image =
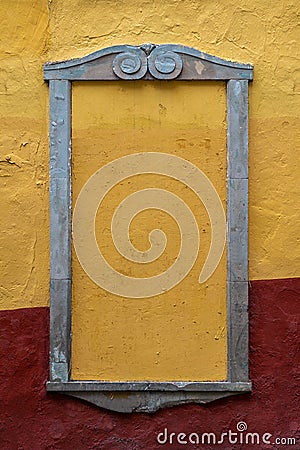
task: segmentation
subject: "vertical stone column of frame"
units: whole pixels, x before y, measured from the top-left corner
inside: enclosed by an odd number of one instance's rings
[[[71,82],[64,80],[50,80],[50,231],[50,300],[51,304],[50,313],[50,381],[68,381],[70,372],[71,320]]]
[[[227,253],[227,272],[228,276],[227,295],[228,332],[228,381],[248,381],[249,377],[248,358],[248,229],[248,80],[229,80],[227,84],[227,213],[228,220],[227,225],[228,238]]]

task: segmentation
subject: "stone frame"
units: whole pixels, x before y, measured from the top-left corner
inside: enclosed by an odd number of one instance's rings
[[[251,391],[248,363],[248,82],[253,79],[253,66],[224,60],[185,46],[169,44],[163,45],[145,44],[141,46],[118,45],[100,50],[82,58],[56,63],[45,63],[44,68],[44,79],[49,82],[50,92],[50,379],[47,384],[47,391],[64,393],[112,410],[123,412],[153,412],[163,407],[191,402],[206,403],[227,396]],[[72,81],[93,81],[140,80],[174,80],[179,81],[222,80],[227,82],[227,289],[227,341],[228,345],[227,380],[214,382],[160,382],[142,381],[134,382],[78,381],[71,380],[71,337],[72,291],[71,227],[72,217],[71,166],[71,97]]]

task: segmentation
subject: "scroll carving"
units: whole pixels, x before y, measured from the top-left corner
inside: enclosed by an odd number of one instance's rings
[[[115,75],[122,79],[127,79],[135,80],[143,78],[148,70],[153,77],[157,79],[176,79],[180,74],[183,67],[183,62],[181,56],[173,51],[167,51],[151,44],[141,46],[141,48],[131,49],[118,54],[114,59],[113,64],[113,71]]]
[[[167,51],[156,48],[150,55],[148,58],[148,67],[149,71],[154,78],[159,79],[174,79],[178,77],[182,71],[183,65],[182,59],[180,55],[172,51]]]
[[[119,78],[128,80],[133,79],[140,79],[146,74],[147,70],[147,58],[146,54],[142,49],[137,48],[135,49],[130,49],[130,51],[126,51],[118,54],[114,59],[113,64],[113,71]]]

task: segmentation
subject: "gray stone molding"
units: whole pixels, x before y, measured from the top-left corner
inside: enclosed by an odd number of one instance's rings
[[[62,79],[71,81],[87,80],[136,80],[140,79],[151,80],[157,79],[162,80],[230,80],[234,79],[245,80],[251,80],[253,76],[253,66],[224,60],[185,46],[172,44],[161,45],[145,44],[139,47],[125,45],[115,46],[98,51],[82,58],[61,62],[44,64],[44,80]]]
[[[248,83],[253,77],[253,66],[224,60],[185,46],[172,44],[162,45],[145,44],[139,47],[124,45],[109,47],[82,58],[56,63],[47,63],[44,67],[44,79],[49,81],[50,89],[50,379],[47,385],[47,391],[65,393],[108,409],[124,412],[153,412],[160,408],[189,402],[205,403],[227,396],[251,391],[248,364],[248,137]],[[121,80],[223,80],[227,82],[227,309],[228,369],[227,379],[214,382],[154,382],[146,380],[142,382],[76,381],[71,379],[72,260],[71,255],[71,221],[72,209],[71,186],[71,96],[72,82],[78,80],[116,81]]]

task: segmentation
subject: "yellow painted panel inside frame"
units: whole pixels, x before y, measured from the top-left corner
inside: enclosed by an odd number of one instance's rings
[[[130,226],[130,240],[137,249],[144,252],[149,248],[149,233],[154,229],[162,229],[167,237],[167,245],[161,256],[153,262],[141,264],[130,261],[119,254],[115,247],[111,234],[111,222],[115,210],[127,196],[142,189],[157,188],[171,192],[183,200],[193,213],[199,230],[200,248],[195,264],[185,278],[169,291],[147,298],[128,298],[113,294],[96,284],[83,269],[73,248],[72,363],[72,380],[102,380],[121,381],[144,380],[159,381],[182,380],[214,381],[226,379],[227,367],[226,304],[226,250],[214,274],[204,283],[199,284],[198,279],[209,250],[211,241],[211,225],[206,208],[188,185],[167,176],[150,173],[135,175],[119,183],[108,192],[99,206],[95,221],[97,243],[104,257],[116,271],[129,277],[146,278],[162,273],[175,262],[181,247],[181,236],[175,219],[160,209],[148,209],[136,215]],[[185,159],[202,170],[213,184],[226,210],[226,135],[225,84],[221,82],[101,82],[73,83],[73,209],[82,187],[97,170],[118,158],[142,152],[166,153]]]

